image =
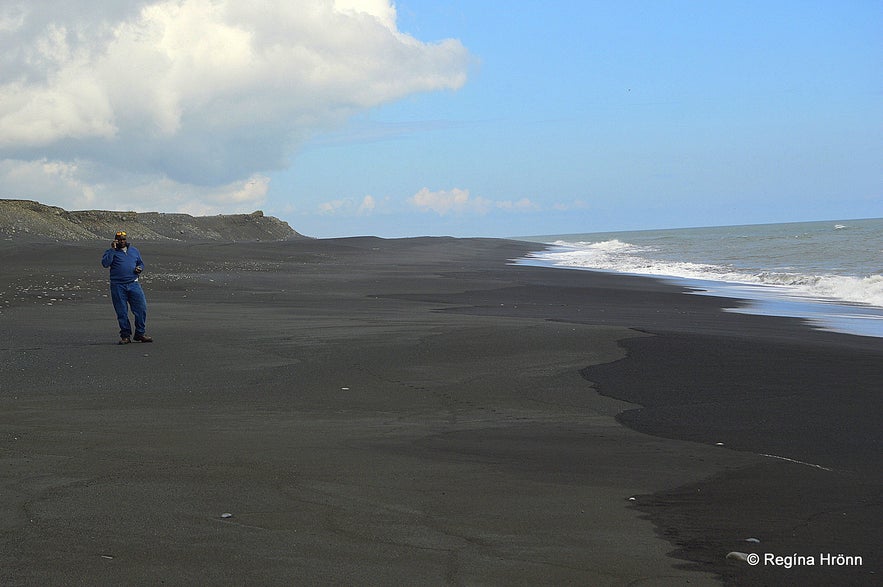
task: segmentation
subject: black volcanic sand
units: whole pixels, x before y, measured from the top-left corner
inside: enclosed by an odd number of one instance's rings
[[[356,238],[244,244],[138,244],[147,264],[148,330],[157,342],[120,346],[100,257],[106,243],[26,246],[0,243],[0,521],[0,585],[283,585],[491,585],[879,584],[881,569],[883,340],[812,331],[794,320],[722,312],[737,301],[687,294],[677,287],[650,279],[507,264],[536,245],[501,240]],[[817,566],[787,568],[725,560],[729,551],[813,556]],[[863,557],[861,567],[819,567],[820,552]]]

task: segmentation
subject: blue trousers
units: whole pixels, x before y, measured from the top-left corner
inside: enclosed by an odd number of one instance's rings
[[[144,335],[146,330],[146,313],[147,309],[146,300],[142,288],[138,282],[120,284],[110,284],[111,297],[119,324],[121,338],[129,338],[132,334],[132,328],[129,316],[130,306],[134,318],[136,335]]]

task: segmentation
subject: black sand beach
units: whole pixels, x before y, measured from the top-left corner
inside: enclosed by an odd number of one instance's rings
[[[507,264],[536,245],[487,239],[377,239],[369,238],[226,244],[137,243],[148,266],[144,279],[152,344],[116,345],[116,324],[99,258],[106,244],[0,244],[0,455],[1,471],[0,585],[562,585],[871,585],[880,583],[883,506],[883,340],[812,331],[798,320],[725,313],[736,301],[686,294],[680,288],[651,279]],[[814,566],[756,565],[725,559],[728,551],[814,558]],[[861,565],[821,565],[821,554],[861,557]]]

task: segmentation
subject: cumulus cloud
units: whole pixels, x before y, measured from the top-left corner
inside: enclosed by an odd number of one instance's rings
[[[353,114],[416,93],[458,88],[465,82],[468,53],[458,40],[425,43],[397,30],[395,5],[387,0],[49,0],[38,2],[9,0],[0,5],[0,181],[12,192],[38,195],[63,186],[62,192],[101,203],[121,193],[139,205],[156,208],[149,186],[179,193],[180,206],[216,206],[259,201],[267,192],[260,173],[284,167],[289,156],[309,137],[336,127]],[[20,175],[29,178],[25,183],[12,181]]]
[[[431,191],[425,186],[408,200],[413,206],[425,211],[432,211],[440,215],[445,215],[452,213],[474,212],[481,214],[486,213],[491,207],[490,201],[480,197],[472,198],[468,190],[456,188],[449,190]]]
[[[370,195],[366,195],[363,199],[359,206],[358,211],[359,214],[371,214],[375,210],[377,203],[374,197]]]
[[[60,194],[64,201],[73,203],[79,208],[90,208],[96,200],[95,186],[82,177],[88,175],[88,170],[84,170],[82,165],[75,161],[69,162],[50,161],[45,158],[31,161],[0,161],[0,177],[4,186],[12,186],[16,191],[7,195],[11,197],[20,196],[47,191],[54,194]]]
[[[360,202],[352,198],[343,198],[330,201],[319,204],[318,209],[319,213],[323,215],[342,214],[371,215],[378,206],[377,199],[370,195],[366,195]]]
[[[460,214],[469,213],[483,215],[494,209],[517,211],[539,210],[538,206],[528,198],[522,198],[516,201],[506,200],[492,200],[478,196],[472,197],[469,190],[456,188],[449,190],[431,191],[426,186],[407,200],[411,205],[423,211],[430,211],[442,216],[449,214]]]

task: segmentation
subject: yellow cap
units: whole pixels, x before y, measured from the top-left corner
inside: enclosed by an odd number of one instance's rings
[[[118,231],[116,234],[116,239],[124,239],[127,237],[127,233],[124,231]]]

